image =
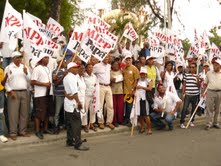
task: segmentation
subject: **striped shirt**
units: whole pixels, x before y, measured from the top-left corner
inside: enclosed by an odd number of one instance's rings
[[[184,76],[183,80],[186,84],[185,94],[187,95],[191,95],[196,96],[194,95],[199,95],[200,91],[198,86],[197,85],[197,80],[196,76],[198,75],[194,74],[185,73]]]
[[[59,85],[55,86],[53,83],[54,87],[54,95],[57,96],[64,96],[64,89],[63,80]],[[58,80],[62,78],[66,69],[60,69],[58,73],[57,78]],[[57,69],[55,69],[52,74],[54,77],[55,73],[56,75]]]

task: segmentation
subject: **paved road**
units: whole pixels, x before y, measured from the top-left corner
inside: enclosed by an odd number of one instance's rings
[[[88,140],[91,150],[87,152],[80,152],[66,146],[62,140],[56,142],[31,145],[27,145],[23,147],[7,147],[0,149],[0,166],[44,166],[42,165],[51,166],[68,166],[72,165],[79,166],[187,166],[221,166],[221,130],[216,129],[212,129],[209,131],[204,131],[203,126],[201,125],[186,130],[177,128],[173,131],[155,131],[151,137],[144,134],[141,135],[137,133],[132,137],[130,137],[128,132],[124,133],[105,136],[93,137]]]

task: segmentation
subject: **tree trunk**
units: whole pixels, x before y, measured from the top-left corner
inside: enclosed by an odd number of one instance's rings
[[[60,20],[60,16],[61,6],[62,0],[51,0],[51,4],[50,17],[51,17],[57,21],[59,22]]]

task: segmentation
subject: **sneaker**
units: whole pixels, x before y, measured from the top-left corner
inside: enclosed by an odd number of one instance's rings
[[[195,126],[193,122],[191,122],[190,125],[192,127],[194,127]]]
[[[210,126],[207,126],[203,129],[208,130],[210,129]]]
[[[99,123],[99,128],[103,130],[105,127],[103,123]]]
[[[4,143],[8,141],[8,139],[3,135],[0,136],[0,141]]]
[[[216,124],[217,125],[213,125],[213,128],[220,129],[220,126]]]
[[[182,124],[181,123],[180,128],[185,129],[186,128],[184,124]]]
[[[112,123],[108,123],[107,126],[111,129],[113,130],[115,127]]]

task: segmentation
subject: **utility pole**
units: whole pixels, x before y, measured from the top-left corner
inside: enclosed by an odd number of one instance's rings
[[[171,12],[171,0],[167,0],[167,8],[168,22],[168,29],[171,29],[172,25]]]

